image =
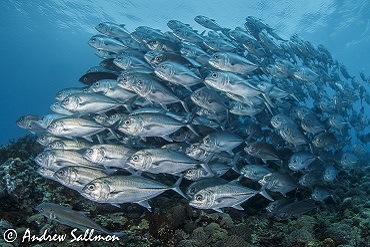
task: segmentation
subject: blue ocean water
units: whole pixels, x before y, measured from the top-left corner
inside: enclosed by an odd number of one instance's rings
[[[88,68],[97,64],[101,60],[94,55],[93,49],[87,45],[88,38],[97,33],[94,28],[97,23],[104,21],[126,24],[127,30],[132,31],[136,26],[145,25],[163,30],[168,30],[166,24],[169,19],[177,19],[190,24],[200,31],[205,30],[192,19],[197,15],[205,15],[211,17],[224,27],[242,26],[246,16],[254,16],[260,18],[274,28],[282,37],[287,38],[296,33],[304,39],[311,41],[314,45],[323,44],[330,50],[334,57],[347,66],[350,74],[359,78],[359,70],[363,69],[368,76],[370,72],[369,50],[370,46],[370,2],[366,0],[358,1],[341,0],[293,1],[252,0],[248,1],[239,0],[229,1],[166,1],[162,0],[154,1],[147,0],[135,1],[100,1],[96,0],[82,1],[73,0],[17,1],[4,0],[0,2],[1,13],[0,18],[0,31],[2,35],[0,49],[1,88],[0,93],[0,144],[7,144],[10,139],[16,139],[28,133],[16,126],[15,121],[21,116],[27,114],[45,115],[52,112],[48,107],[54,102],[55,92],[66,87],[79,86],[78,79]]]

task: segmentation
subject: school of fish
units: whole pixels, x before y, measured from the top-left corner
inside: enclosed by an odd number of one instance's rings
[[[334,204],[338,199],[334,191],[338,172],[362,167],[366,154],[368,120],[364,110],[370,103],[370,96],[364,86],[370,79],[360,72],[361,82],[349,74],[345,66],[334,59],[328,49],[321,45],[315,46],[295,34],[288,39],[282,38],[270,27],[257,18],[248,16],[243,26],[232,29],[223,27],[214,20],[204,16],[196,16],[194,20],[207,30],[199,32],[187,24],[177,20],[168,20],[169,31],[158,30],[147,26],[140,26],[130,33],[123,25],[107,22],[99,23],[95,29],[101,33],[91,37],[88,43],[102,60],[99,65],[90,68],[79,80],[84,85],[64,89],[56,94],[56,103],[50,107],[53,113],[42,116],[26,115],[17,120],[18,127],[39,133],[38,142],[46,148],[34,160],[39,166],[39,174],[78,192],[91,201],[119,206],[124,203],[136,203],[151,211],[149,200],[171,190],[187,200],[192,207],[222,212],[224,208],[241,209],[254,206],[245,202],[255,196],[265,203],[267,212],[280,221],[305,214],[331,199]]]

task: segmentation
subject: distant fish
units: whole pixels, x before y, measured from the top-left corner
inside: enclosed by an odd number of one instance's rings
[[[122,237],[126,235],[125,233],[117,232],[117,233],[109,231],[96,223],[87,217],[88,212],[75,211],[67,207],[52,203],[42,203],[37,205],[36,209],[43,215],[49,219],[54,220],[62,224],[67,225],[73,228],[78,228],[83,231],[87,230],[91,230],[93,229],[106,234],[110,235],[114,235],[117,237]]]
[[[117,79],[118,76],[114,73],[102,72],[91,72],[82,76],[79,80],[82,83],[86,85],[91,86],[93,83],[102,79]]]

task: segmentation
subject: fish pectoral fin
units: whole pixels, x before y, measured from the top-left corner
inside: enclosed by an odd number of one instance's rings
[[[148,200],[143,200],[145,201],[135,202],[138,204],[141,206],[142,206],[148,209],[148,211],[152,212],[151,211],[151,207],[148,202]]]
[[[115,203],[110,203],[111,205],[116,207],[121,208],[119,204]]]

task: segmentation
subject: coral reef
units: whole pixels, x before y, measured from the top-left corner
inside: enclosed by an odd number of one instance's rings
[[[361,172],[346,174],[341,174],[346,182],[339,186],[336,193],[344,200],[339,202],[329,201],[316,210],[298,218],[280,222],[268,217],[263,207],[258,206],[258,201],[250,201],[245,207],[245,211],[239,211],[232,209],[226,209],[224,213],[198,210],[190,207],[187,201],[178,196],[173,199],[173,194],[169,193],[151,200],[153,212],[147,211],[139,206],[132,204],[126,204],[119,208],[108,205],[94,203],[83,198],[78,193],[68,189],[51,180],[47,180],[38,175],[36,171],[37,165],[28,157],[34,157],[39,148],[33,137],[28,136],[1,148],[2,162],[0,170],[2,177],[0,185],[0,233],[3,234],[6,229],[13,228],[20,234],[24,233],[27,228],[39,236],[46,230],[51,233],[68,233],[72,230],[67,226],[48,220],[34,210],[36,205],[44,201],[50,201],[71,207],[76,210],[89,211],[92,219],[106,228],[128,233],[119,243],[120,246],[184,246],[188,247],[223,246],[233,247],[246,246],[282,246],[286,247],[311,246],[315,247],[354,246],[369,246],[370,238],[370,194],[361,192],[363,181],[367,181],[367,177]],[[73,246],[115,246],[116,243],[110,244],[99,242],[80,242]],[[56,246],[51,243],[41,242],[32,246]],[[0,246],[12,246],[1,240]],[[70,246],[67,241],[57,246]],[[22,244],[18,241],[14,244]]]

